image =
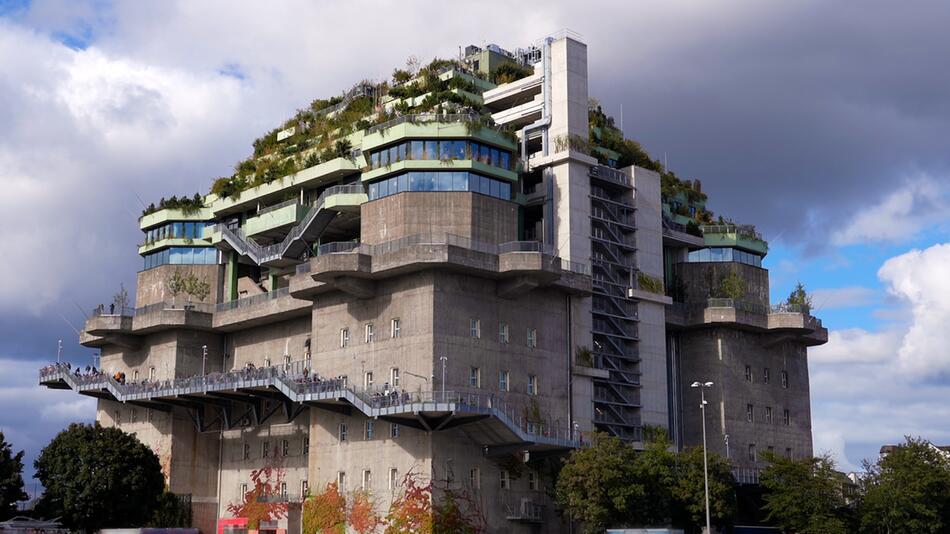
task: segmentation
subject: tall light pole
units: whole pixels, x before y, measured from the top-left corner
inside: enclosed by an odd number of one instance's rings
[[[447,356],[443,355],[439,358],[442,363],[442,378],[441,382],[442,394],[442,400],[444,403],[446,398],[445,394],[446,380],[446,368]]]
[[[205,376],[206,372],[206,363],[208,352],[208,350],[207,345],[203,345],[202,348],[203,353],[202,356],[202,376]]]
[[[705,413],[705,407],[707,403],[704,392],[706,388],[713,386],[713,382],[700,382],[696,381],[691,384],[691,388],[699,388],[701,393],[701,405],[703,448],[704,472],[705,496],[706,520],[706,534],[711,534],[710,510],[709,503],[709,489],[708,474],[707,453],[706,436]]]

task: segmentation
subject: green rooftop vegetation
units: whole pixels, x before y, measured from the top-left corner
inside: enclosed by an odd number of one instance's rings
[[[143,217],[164,209],[176,209],[187,215],[197,213],[204,205],[203,197],[198,192],[192,197],[183,196],[181,197],[173,196],[167,199],[162,197],[158,204],[152,203],[143,210],[141,216]]]

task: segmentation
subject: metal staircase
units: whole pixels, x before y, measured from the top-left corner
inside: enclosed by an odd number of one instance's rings
[[[298,263],[308,248],[308,244],[317,241],[336,216],[346,207],[352,207],[352,204],[335,204],[331,207],[327,206],[329,199],[336,195],[366,195],[362,185],[339,185],[328,188],[321,194],[298,224],[291,228],[281,242],[262,247],[240,229],[233,229],[219,223],[214,230],[221,233],[222,238],[240,255],[246,257],[256,264],[264,266],[281,266],[285,263]],[[354,205],[362,204],[367,199],[363,198]]]
[[[630,441],[640,441],[639,392],[638,319],[636,301],[628,296],[628,289],[634,286],[637,270],[635,264],[636,245],[631,182],[622,171],[601,166],[595,166],[590,169],[591,191],[591,238],[593,289],[592,304],[592,326],[593,350],[600,367],[609,371],[609,378],[594,381],[595,425],[601,430]]]

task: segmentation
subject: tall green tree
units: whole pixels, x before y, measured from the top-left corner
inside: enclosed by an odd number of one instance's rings
[[[676,469],[671,490],[673,498],[672,509],[673,523],[688,530],[693,530],[705,525],[706,506],[705,501],[705,483],[702,447],[690,447],[676,455]],[[730,525],[737,509],[735,483],[730,462],[719,455],[710,453],[707,457],[709,488],[709,504],[711,523],[721,528]]]
[[[906,442],[874,463],[865,462],[864,494],[861,507],[861,528],[863,532],[878,534],[889,534],[901,532],[928,533],[947,532],[950,527],[950,464],[945,453],[924,440],[907,437]]]
[[[36,475],[45,487],[41,508],[58,514],[63,524],[71,529],[89,532],[111,527],[138,527],[146,525],[152,517],[164,488],[164,479],[158,457],[134,436],[116,428],[105,428],[98,425],[71,424],[67,429],[59,433],[42,451],[35,463]]]
[[[24,455],[23,451],[14,454],[10,443],[6,442],[4,434],[0,431],[0,520],[5,520],[15,515],[17,503],[28,498],[24,490],[24,483],[22,477],[23,464],[22,459]]]
[[[555,494],[557,502],[569,513],[572,519],[584,522],[586,531],[591,534],[601,532],[606,526],[627,524],[632,505],[643,500],[646,495],[646,489],[636,481],[634,467],[636,460],[636,454],[633,448],[623,443],[619,438],[598,433],[593,435],[592,446],[572,451],[566,460],[557,480]]]
[[[797,460],[766,453],[765,458],[770,464],[761,472],[760,481],[765,490],[764,498],[767,521],[787,531],[805,534],[844,534],[855,530],[854,514],[848,502],[847,490],[851,482],[841,473],[836,471],[834,461],[828,456],[804,458]]]

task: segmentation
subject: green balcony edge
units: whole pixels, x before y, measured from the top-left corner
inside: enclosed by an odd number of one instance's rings
[[[251,236],[288,225],[297,224],[307,213],[308,207],[298,203],[287,206],[248,218],[245,223],[244,228],[246,235]]]
[[[704,239],[706,247],[729,247],[736,248],[760,254],[764,256],[768,253],[768,243],[765,241],[741,235],[733,232],[734,233],[704,233]]]
[[[142,255],[169,247],[206,247],[211,245],[206,236],[199,238],[169,238],[153,241],[155,242],[140,245],[138,249],[138,254]]]
[[[141,217],[139,220],[139,225],[140,229],[145,230],[167,222],[178,221],[207,221],[213,219],[212,210],[206,206],[193,211],[185,212],[179,209],[162,209]]]
[[[513,183],[518,181],[518,173],[473,160],[405,160],[363,173],[360,180],[364,182],[373,181],[394,174],[406,171],[422,170],[429,171],[471,171],[491,177],[502,179]]]
[[[363,153],[406,138],[433,139],[449,138],[481,140],[488,144],[514,151],[517,147],[516,143],[505,135],[489,128],[482,127],[470,132],[468,127],[465,123],[457,122],[436,122],[432,121],[414,124],[407,122],[393,126],[382,131],[369,134],[364,136],[362,142]]]

